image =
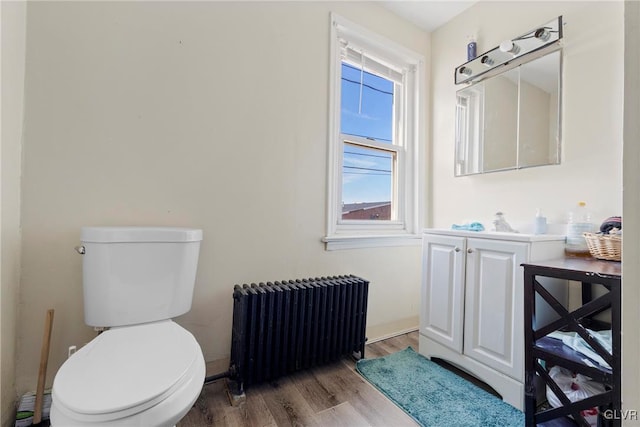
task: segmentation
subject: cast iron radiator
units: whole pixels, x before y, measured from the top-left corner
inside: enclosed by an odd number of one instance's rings
[[[368,289],[369,282],[353,275],[277,282],[234,286],[234,297],[232,341],[230,363],[231,392],[238,395],[244,393],[244,386],[275,379],[283,375],[337,360],[346,355],[363,358],[366,339],[365,335]]]

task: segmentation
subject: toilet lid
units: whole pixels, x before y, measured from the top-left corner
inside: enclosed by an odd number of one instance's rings
[[[162,400],[172,392],[172,387],[178,384],[201,353],[199,345],[190,333],[170,320],[154,323],[112,329],[104,332],[82,348],[65,362],[56,375],[53,387],[54,401],[79,414],[104,414],[123,411],[138,406],[149,406]]]

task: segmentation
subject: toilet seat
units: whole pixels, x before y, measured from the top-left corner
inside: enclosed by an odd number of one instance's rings
[[[170,320],[111,329],[102,333],[66,361],[56,375],[52,390],[54,404],[63,412],[79,421],[92,422],[103,422],[128,417],[151,408],[179,391],[196,376],[201,374],[203,363],[201,350],[195,338],[187,331]]]

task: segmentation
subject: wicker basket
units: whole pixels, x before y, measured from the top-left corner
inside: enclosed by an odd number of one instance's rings
[[[622,247],[622,236],[613,234],[605,234],[583,233],[591,254],[594,258],[612,261],[621,261]]]

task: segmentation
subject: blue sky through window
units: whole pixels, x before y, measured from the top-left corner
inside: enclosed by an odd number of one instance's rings
[[[360,68],[343,63],[342,68],[341,93],[341,132],[378,141],[391,143],[393,134],[393,98],[394,82],[367,72],[361,72]],[[394,153],[350,144],[344,144],[343,184],[342,193],[343,203],[391,201],[392,192],[392,169]]]

